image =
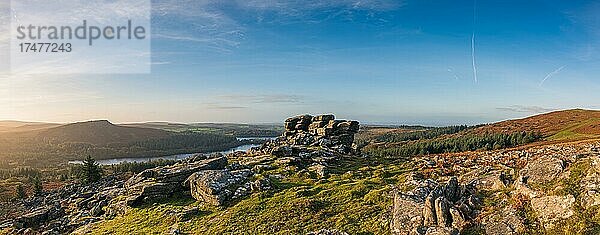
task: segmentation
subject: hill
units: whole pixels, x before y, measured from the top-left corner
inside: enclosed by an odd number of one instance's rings
[[[13,121],[0,121],[0,132],[24,132],[29,131],[46,129],[59,126],[61,124],[51,123],[31,122]]]
[[[530,132],[536,132],[541,134],[549,140],[577,140],[600,137],[600,111],[590,110],[575,109],[571,110],[557,111],[515,120],[510,120],[482,126],[478,128],[468,131],[468,133],[473,133],[477,134],[486,133],[501,133]]]
[[[126,143],[152,139],[165,138],[171,134],[167,131],[149,128],[133,127],[126,127],[113,124],[105,120],[99,120],[97,121],[93,121],[74,123],[52,128],[40,132],[39,137],[48,138],[63,142],[81,142],[92,143],[98,145],[105,145],[111,143]]]
[[[122,126],[132,127],[151,128],[175,132],[183,132],[187,131],[209,133],[213,133],[231,135],[238,137],[269,137],[278,136],[283,130],[283,126],[272,124],[247,124],[225,123],[195,123],[187,124],[163,122],[147,122],[145,123],[137,123],[123,124]]]
[[[429,128],[407,132],[389,132],[379,135],[365,143],[359,143],[371,155],[393,159],[398,158],[409,158],[419,155],[451,153],[470,151],[476,151],[493,150],[516,147],[534,143],[541,144],[568,142],[600,138],[600,111],[575,109],[553,112],[520,119],[504,121],[492,124],[469,127],[465,126],[456,126]]]
[[[183,130],[178,132],[159,129],[116,125],[104,120],[67,124],[49,128],[33,129],[25,131],[0,132],[0,168],[8,169],[16,167],[49,167],[67,163],[70,160],[80,160],[89,154],[97,159],[122,158],[151,157],[188,153],[223,151],[244,144],[237,140],[235,136],[203,131],[195,131]]]

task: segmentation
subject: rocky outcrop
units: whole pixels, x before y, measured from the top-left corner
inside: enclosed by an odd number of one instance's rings
[[[57,204],[57,205],[38,208],[38,209],[34,211],[16,218],[14,223],[16,228],[32,228],[37,227],[49,221],[57,219],[65,215],[65,211],[61,206]]]
[[[469,182],[473,181],[477,189],[489,191],[494,190],[500,190],[504,189],[510,185],[513,181],[509,174],[505,172],[508,169],[495,169],[491,167],[481,167],[466,173],[461,176],[461,180]]]
[[[586,173],[585,177],[581,180],[580,185],[584,192],[580,195],[581,199],[581,206],[586,209],[595,206],[600,205],[600,156],[594,156],[589,159],[589,168]]]
[[[463,185],[459,184],[457,178],[451,177],[446,184],[438,184],[434,181],[428,180],[423,180],[416,185],[415,189],[405,193],[401,192],[396,192],[394,198],[394,205],[392,213],[392,232],[395,234],[456,234],[466,227],[470,220],[474,219],[477,213],[477,209],[480,203],[478,198],[475,195],[475,187],[471,184]]]
[[[233,198],[238,198],[247,195],[251,190],[251,184],[247,184],[244,188],[244,184],[252,173],[250,170],[243,170],[232,171],[226,170],[205,170],[197,172],[188,177],[185,183],[190,189],[192,197],[199,201],[204,202],[211,205],[218,206],[224,205],[229,200]]]
[[[300,115],[286,119],[285,124],[285,132],[277,139],[266,143],[262,146],[253,150],[254,154],[272,154],[277,156],[284,157],[299,151],[306,152],[306,147],[318,147],[326,149],[326,151],[344,154],[349,154],[353,151],[352,147],[354,139],[354,135],[358,132],[360,127],[359,122],[355,121],[340,120],[336,120],[333,114],[315,116],[307,115]],[[299,149],[296,147],[305,147]]]
[[[342,157],[359,153],[353,146],[354,136],[358,131],[360,127],[358,121],[336,120],[333,114],[315,116],[307,115],[300,115],[286,119],[285,124],[285,132],[279,137],[273,140],[268,141],[259,147],[253,148],[248,151],[246,155],[263,160],[263,164],[252,167],[265,167],[264,156],[272,156],[275,164],[279,167],[294,167],[301,171],[308,171],[312,175],[318,178],[327,178],[330,172],[329,168],[331,164],[335,162]]]
[[[315,146],[327,147],[343,153],[349,153],[354,140],[354,135],[359,131],[359,123],[356,121],[336,120],[333,114],[316,116],[306,115],[302,115],[286,119],[285,124],[285,131],[283,135],[286,142],[292,145]]]
[[[160,167],[146,170],[132,177],[125,183],[124,188],[126,189],[127,201],[127,205],[132,206],[136,206],[148,201],[168,197],[176,193],[187,191],[184,182],[193,174],[200,171],[209,170],[215,170],[224,169],[227,164],[227,157],[220,155],[208,157],[201,155],[171,166],[165,167]]]
[[[44,231],[45,234],[65,234],[77,228],[102,219],[105,214],[105,206],[113,199],[124,193],[122,186],[124,182],[113,176],[108,176],[95,183],[85,185],[77,184],[71,184],[57,190],[43,193],[27,199],[15,202],[25,208],[29,208],[28,211],[4,225],[16,229],[12,233],[19,234],[36,234],[37,231]]]
[[[529,161],[525,168],[519,172],[521,178],[524,183],[532,185],[541,185],[552,181],[557,178],[564,169],[565,165],[564,161],[558,158],[547,156],[542,156],[544,157],[539,157],[533,160]]]
[[[525,231],[525,226],[522,218],[518,214],[516,210],[510,207],[507,207],[497,213],[494,213],[488,217],[483,221],[483,226],[487,235],[514,235],[523,234]]]
[[[531,201],[531,205],[532,209],[536,212],[540,221],[545,228],[552,228],[556,222],[566,219],[574,215],[574,211],[572,209],[575,199],[573,195],[569,195],[565,196],[549,196],[537,198],[533,198]]]

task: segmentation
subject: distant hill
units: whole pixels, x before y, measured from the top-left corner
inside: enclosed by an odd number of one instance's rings
[[[37,137],[53,139],[63,142],[81,142],[92,143],[96,145],[105,145],[111,143],[126,143],[151,139],[165,138],[170,135],[170,132],[163,130],[149,128],[133,127],[127,127],[113,124],[105,120],[101,120],[97,121],[93,121],[74,123],[51,128],[40,132]]]
[[[151,128],[175,132],[183,132],[187,131],[207,133],[214,133],[232,135],[239,137],[271,137],[280,135],[283,131],[283,125],[275,124],[246,124],[224,123],[194,123],[188,124],[161,122],[147,122],[145,123],[137,123],[123,124],[122,126],[132,127]]]
[[[520,119],[504,121],[487,125],[468,131],[476,133],[510,133],[526,131],[529,132],[537,132],[541,134],[549,140],[573,140],[600,137],[600,111],[590,110],[575,109],[552,112]]]
[[[61,124],[51,123],[31,122],[13,121],[0,121],[0,132],[23,132],[37,130],[46,129],[58,126],[62,125]]]

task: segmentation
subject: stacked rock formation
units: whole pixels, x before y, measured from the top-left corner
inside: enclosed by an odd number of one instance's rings
[[[288,118],[285,122],[285,131],[283,136],[290,145],[317,146],[326,147],[345,153],[347,153],[350,149],[354,140],[354,136],[359,130],[359,121],[336,120],[334,115],[329,114],[327,115],[317,115],[319,116],[304,115]]]
[[[315,116],[307,115],[301,115],[289,118],[285,120],[285,131],[281,136],[262,145],[251,149],[246,153],[250,156],[270,156],[274,158],[277,165],[282,165],[286,167],[295,167],[301,171],[305,170],[313,173],[320,178],[328,178],[329,165],[341,157],[355,155],[359,152],[353,146],[354,136],[359,130],[360,125],[358,121],[336,120],[333,114]]]

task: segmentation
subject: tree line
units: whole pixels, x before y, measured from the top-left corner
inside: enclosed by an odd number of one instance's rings
[[[376,137],[376,140],[380,142],[398,142],[419,140],[436,138],[443,135],[450,134],[454,134],[462,131],[471,128],[471,127],[464,125],[458,125],[460,126],[437,127],[427,129],[408,132],[392,133],[387,133],[380,136]]]
[[[75,142],[54,142],[31,137],[6,138],[0,138],[0,169],[10,169],[16,166],[27,166],[37,168],[42,168],[63,163],[69,160],[81,160],[81,156],[91,155],[98,159],[102,159],[124,157],[153,157],[185,153],[223,151],[243,144],[235,136],[215,133],[187,132],[174,133],[164,138],[124,143],[113,143],[106,145],[97,145],[89,143]]]
[[[374,147],[364,150],[372,156],[387,158],[405,158],[419,155],[447,153],[471,151],[482,150],[492,150],[513,147],[538,141],[542,138],[542,134],[531,132],[519,132],[517,133],[489,133],[478,135],[470,135],[438,139],[431,139],[415,141],[391,147]]]

